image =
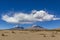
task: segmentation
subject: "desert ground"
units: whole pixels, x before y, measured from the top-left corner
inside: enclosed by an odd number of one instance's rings
[[[60,40],[60,32],[58,31],[27,31],[15,30],[0,30],[0,40]]]

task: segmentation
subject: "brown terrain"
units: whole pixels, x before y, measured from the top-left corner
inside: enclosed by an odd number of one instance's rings
[[[28,31],[16,30],[0,30],[0,40],[60,40],[60,32],[58,31]]]
[[[19,27],[16,27],[8,30],[0,30],[0,40],[60,40],[60,30],[45,30],[44,28],[43,30],[39,30],[36,26],[31,29],[27,29],[27,30],[16,30],[16,29],[19,29]],[[40,29],[42,29],[42,27],[39,27]],[[20,29],[22,28],[23,29],[21,26]],[[38,30],[35,29],[37,28]],[[36,28],[35,27],[36,27]],[[13,30],[12,29],[13,29]],[[32,30],[33,29],[33,30]]]

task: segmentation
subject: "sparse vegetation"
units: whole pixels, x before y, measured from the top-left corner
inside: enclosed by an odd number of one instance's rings
[[[43,35],[43,37],[46,37],[46,34],[41,33],[40,35]]]
[[[4,36],[8,36],[2,33],[1,35]]]
[[[15,33],[13,30],[12,33]]]
[[[38,30],[34,29],[32,30],[27,30],[31,32],[37,32],[42,30]]]
[[[55,34],[58,34],[58,31],[55,31]]]
[[[4,36],[6,35],[2,33],[2,36]]]
[[[44,37],[46,37],[45,33],[43,36]]]
[[[55,32],[54,30],[51,35],[51,37],[55,37],[55,34],[57,34],[56,30]]]
[[[40,35],[44,35],[42,32]]]
[[[23,40],[23,38],[25,38],[29,40],[31,38],[31,40],[36,40],[34,38],[36,38],[37,39],[38,36],[38,40],[45,40],[49,38],[49,40],[50,40],[50,37],[52,39],[54,38],[54,39],[60,36],[60,35],[57,34],[57,31],[42,31],[42,30],[41,31],[29,30],[29,31],[24,30],[22,31],[22,30],[11,30],[11,31],[2,31],[0,32],[1,35],[0,37],[5,38],[6,37],[6,40],[8,40],[11,39],[12,36],[14,38],[15,37],[16,39],[19,39],[19,40],[21,39],[21,40]],[[12,40],[15,40],[15,39],[12,39]],[[7,33],[8,32],[8,33]],[[59,32],[60,33],[60,32]],[[9,38],[8,37],[9,37]],[[7,38],[8,38],[8,39]],[[60,39],[60,38],[59,39]],[[24,39],[25,40],[25,39]]]
[[[55,37],[54,33],[53,35],[52,33],[51,37]]]
[[[32,32],[36,32],[38,31],[32,30],[29,31]]]

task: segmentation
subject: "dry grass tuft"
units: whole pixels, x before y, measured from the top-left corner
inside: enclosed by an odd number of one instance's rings
[[[55,35],[50,36],[53,37],[55,37]]]
[[[7,35],[6,35],[2,33],[2,36],[9,36]]]
[[[52,32],[51,37],[55,37],[55,34],[57,34],[57,32]]]
[[[2,34],[2,36],[5,36],[5,34]]]
[[[44,37],[46,37],[45,33],[43,36]]]
[[[13,30],[12,33],[15,33]]]
[[[43,37],[46,37],[46,34],[41,33],[40,35],[43,35]]]

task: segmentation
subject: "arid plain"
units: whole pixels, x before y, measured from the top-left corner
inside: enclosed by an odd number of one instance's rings
[[[15,30],[0,30],[0,40],[60,40],[60,31],[27,31]]]

